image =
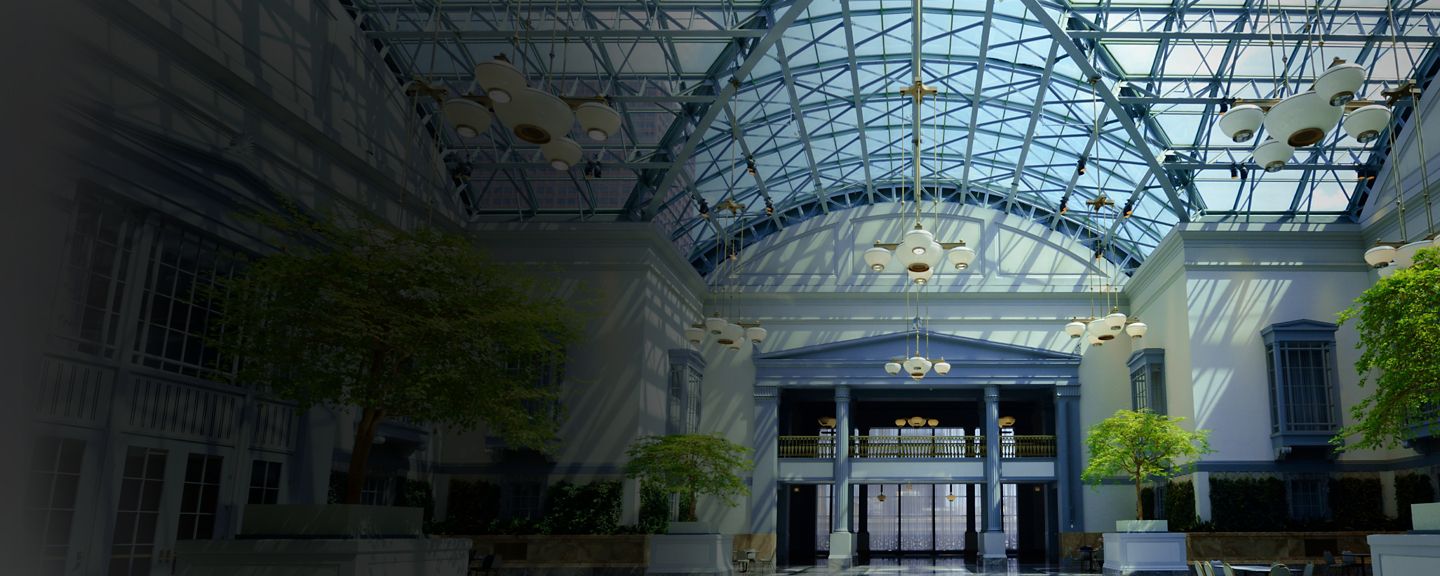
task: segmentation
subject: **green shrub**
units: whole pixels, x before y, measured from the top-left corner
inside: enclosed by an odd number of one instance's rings
[[[663,487],[652,483],[643,483],[641,491],[641,505],[639,513],[639,521],[636,527],[640,533],[660,534],[667,532],[670,513],[670,499]]]
[[[1214,529],[1218,531],[1276,531],[1285,529],[1288,515],[1285,485],[1281,479],[1270,477],[1217,477],[1212,475],[1210,482],[1210,496]]]
[[[545,502],[545,514],[540,526],[542,533],[553,534],[609,534],[616,531],[621,513],[621,483],[617,481],[597,481],[582,485],[575,485],[565,480],[551,486],[547,491]]]
[[[1380,481],[1375,478],[1346,478],[1330,478],[1328,498],[1332,521],[1335,529],[1346,530],[1374,530],[1384,528],[1387,523],[1384,515]]]
[[[1164,496],[1164,513],[1171,531],[1190,531],[1199,521],[1196,512],[1194,489],[1192,483],[1188,481],[1170,481],[1167,486]]]
[[[449,484],[446,520],[436,530],[450,534],[464,534],[468,535],[492,533],[499,515],[501,495],[500,486],[481,480],[472,480],[452,479]]]
[[[1397,504],[1398,520],[1400,527],[1407,530],[1412,527],[1410,504],[1435,502],[1435,492],[1428,476],[1423,474],[1397,474],[1394,479],[1395,491]]]

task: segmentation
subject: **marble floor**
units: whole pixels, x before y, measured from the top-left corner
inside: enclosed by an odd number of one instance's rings
[[[872,558],[868,565],[855,567],[840,573],[850,575],[896,576],[926,575],[933,576],[956,576],[974,574],[1017,576],[1043,575],[1048,576],[1081,576],[1085,574],[1080,572],[1062,572],[1059,567],[1043,565],[1021,564],[1012,559],[1004,571],[981,572],[974,561],[967,562],[964,558],[934,557],[915,557],[911,558]],[[781,574],[798,574],[815,575],[831,573],[823,566],[799,566],[777,570]]]

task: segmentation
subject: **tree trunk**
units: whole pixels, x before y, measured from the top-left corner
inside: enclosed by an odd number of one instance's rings
[[[688,517],[687,521],[693,522],[698,520],[697,506],[698,500],[696,492],[691,492],[689,496],[690,500],[689,504]]]
[[[362,415],[356,430],[347,477],[347,486],[344,503],[349,504],[359,504],[365,482],[368,469],[368,460],[373,443],[376,429],[383,415],[383,410],[375,408],[365,407],[362,411]]]
[[[1143,514],[1142,481],[1137,473],[1135,481],[1136,514],[1136,520],[1143,520]]]

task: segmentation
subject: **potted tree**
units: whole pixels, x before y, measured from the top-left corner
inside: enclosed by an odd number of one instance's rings
[[[1128,477],[1135,487],[1136,520],[1117,520],[1117,532],[1103,534],[1106,547],[1105,571],[1187,574],[1185,533],[1169,533],[1166,520],[1144,520],[1142,499],[1143,485],[1148,480],[1166,480],[1188,472],[1194,466],[1194,458],[1210,452],[1207,430],[1188,431],[1178,425],[1184,419],[1142,410],[1121,410],[1090,428],[1086,441],[1090,459],[1081,475],[1082,481],[1094,486],[1109,478],[1120,475]]]
[[[220,313],[212,337],[222,352],[222,361],[236,362],[235,382],[297,403],[302,411],[321,405],[357,415],[342,505],[246,509],[245,524],[258,532],[305,530],[321,533],[416,534],[419,529],[418,513],[398,519],[393,509],[359,506],[376,434],[386,420],[400,418],[453,429],[467,429],[483,423],[490,434],[501,437],[509,446],[544,450],[557,433],[558,369],[576,332],[565,305],[522,271],[490,261],[466,236],[429,230],[401,231],[366,222],[349,225],[294,216],[264,222],[282,235],[278,250],[250,261],[241,274],[223,283],[215,295]]]
[[[1339,324],[1353,322],[1358,334],[1357,348],[1362,351],[1355,364],[1360,387],[1374,383],[1372,393],[1351,407],[1352,424],[1342,427],[1331,442],[1339,449],[1391,449],[1403,442],[1440,437],[1440,352],[1440,288],[1440,249],[1429,248],[1417,251],[1412,266],[1380,279],[1357,299],[1353,306],[1339,314]],[[1440,503],[1412,504],[1412,519],[1415,529],[1440,531]]]
[[[668,534],[652,537],[650,562],[647,573],[707,572],[729,573],[729,542],[698,518],[698,503],[701,496],[719,497],[726,506],[735,507],[737,497],[750,494],[740,474],[753,468],[749,449],[717,435],[688,434],[683,435],[647,436],[637,439],[627,450],[628,461],[625,468],[627,476],[659,487],[669,493],[679,495],[682,503],[677,521],[669,523]]]
[[[1166,531],[1165,520],[1144,520],[1142,499],[1143,483],[1149,480],[1166,480],[1189,472],[1194,464],[1193,458],[1210,452],[1207,430],[1188,431],[1178,425],[1184,418],[1167,416],[1142,409],[1138,411],[1121,410],[1090,428],[1086,442],[1090,460],[1081,475],[1082,481],[1096,486],[1106,479],[1119,475],[1128,476],[1135,488],[1136,521],[1117,521],[1117,530],[1124,532],[1147,531]]]

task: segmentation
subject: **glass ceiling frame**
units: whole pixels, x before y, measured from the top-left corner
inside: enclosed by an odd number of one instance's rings
[[[703,274],[711,269],[716,240],[741,231],[748,243],[812,217],[861,205],[900,201],[911,156],[908,100],[897,93],[910,76],[912,0],[605,0],[499,1],[341,0],[396,76],[398,88],[419,79],[460,94],[476,91],[469,70],[478,62],[506,52],[536,84],[565,95],[605,94],[622,116],[622,133],[597,146],[577,136],[600,174],[552,171],[536,149],[496,127],[480,138],[465,140],[438,117],[438,103],[417,97],[413,103],[457,178],[456,193],[473,219],[647,220],[664,231]],[[1250,143],[1233,144],[1212,128],[1222,104],[1235,98],[1283,97],[1306,85],[1333,56],[1345,57],[1371,70],[1360,96],[1372,100],[1402,77],[1426,83],[1434,76],[1440,39],[1440,0],[1397,0],[1392,21],[1383,0],[1233,1],[928,0],[923,3],[922,78],[940,92],[924,106],[921,162],[926,200],[981,205],[1033,219],[1086,243],[1112,237],[1106,257],[1132,271],[1175,224],[1207,214],[1357,217],[1368,189],[1355,175],[1377,171],[1388,152],[1385,139],[1365,147],[1336,131],[1321,146],[1300,150],[1283,171],[1266,175],[1249,160]],[[1102,192],[1117,202],[1134,202],[1134,217],[1121,219],[1086,212],[1083,203]],[[747,205],[747,217],[734,221],[701,217],[698,207],[725,199]],[[1410,114],[1400,106],[1392,130],[1403,130]],[[1229,177],[1241,165],[1249,169],[1245,181]],[[1076,174],[1080,158],[1088,159],[1088,174]]]

